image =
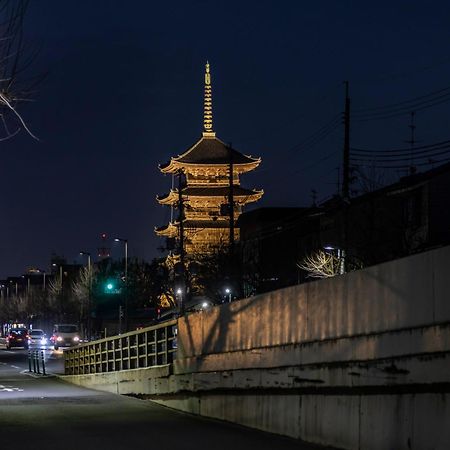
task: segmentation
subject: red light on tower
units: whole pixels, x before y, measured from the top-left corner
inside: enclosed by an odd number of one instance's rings
[[[101,243],[99,248],[98,249],[98,257],[102,259],[110,257],[110,248],[106,246],[107,234],[105,233],[101,233],[100,238],[101,236]]]

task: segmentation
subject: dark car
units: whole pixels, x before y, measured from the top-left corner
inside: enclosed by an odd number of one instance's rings
[[[11,349],[13,347],[21,347],[27,349],[29,344],[28,343],[28,330],[25,328],[11,328],[6,337],[6,345],[7,349]]]

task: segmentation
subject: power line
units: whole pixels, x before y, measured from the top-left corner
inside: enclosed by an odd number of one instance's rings
[[[373,158],[368,157],[362,158],[355,158],[351,157],[352,162],[353,161],[363,161],[372,160],[378,162],[396,162],[410,160],[410,155],[400,158],[391,159],[385,156],[378,157],[374,154]],[[442,151],[435,153],[430,153],[423,155],[425,156],[417,157],[415,153],[414,155],[415,159],[422,159],[431,157],[440,156],[445,154],[450,153],[450,146],[449,148],[448,146],[446,151]],[[380,158],[385,158],[383,159]]]
[[[361,157],[366,158],[373,157],[377,158],[381,157],[392,158],[411,155],[426,155],[435,152],[439,150],[445,149],[450,147],[450,142],[442,145],[434,145],[420,149],[417,147],[411,150],[406,149],[401,151],[375,151],[373,152],[369,151],[365,151],[354,149],[352,149],[352,154]]]
[[[291,174],[296,174],[304,171],[314,167],[321,163],[322,162],[330,158],[340,151],[340,149],[337,149],[321,158],[315,162],[314,163],[302,168],[295,171]]]
[[[372,164],[374,165],[363,165],[357,164],[354,166],[361,167],[369,167],[375,169],[406,169],[410,168],[410,164],[400,165],[395,166],[387,165],[388,166]],[[427,162],[423,162],[415,164],[417,166],[425,166],[434,164],[438,164],[445,163],[450,161],[450,157],[445,159],[437,160],[430,160]]]
[[[353,147],[351,147],[351,150],[354,151],[364,152],[371,153],[384,153],[403,152],[410,151],[410,148],[392,149],[375,150],[371,149],[364,149]],[[431,144],[420,146],[415,147],[415,150],[425,149],[429,148],[443,145],[448,144],[450,144],[450,140],[446,140],[433,144]]]
[[[402,116],[410,114],[413,109],[416,112],[431,108],[438,105],[446,103],[450,101],[450,93],[434,100],[438,100],[440,101],[426,102],[419,104],[409,105],[411,106],[407,108],[398,108],[397,110],[387,111],[384,113],[375,113],[370,115],[366,115],[356,116],[352,121],[363,122],[375,120],[382,120]]]
[[[357,84],[372,83],[402,79],[403,78],[408,78],[414,75],[428,71],[440,66],[445,65],[450,63],[450,56],[447,57],[429,64],[422,66],[416,68],[405,72],[396,73],[392,73],[387,75],[382,75],[376,78],[363,79],[356,82]]]
[[[333,118],[311,135],[298,144],[291,148],[289,151],[303,151],[308,148],[315,145],[326,137],[336,129],[341,123],[342,113],[339,113],[333,117]]]
[[[358,114],[361,113],[373,111],[388,109],[402,105],[411,103],[415,103],[420,100],[426,99],[429,97],[434,97],[443,93],[450,91],[450,85],[449,87],[443,88],[437,91],[433,91],[433,92],[407,100],[402,101],[391,104],[375,107],[367,108],[355,108],[352,110]],[[410,106],[407,107],[410,108]],[[447,95],[449,94],[444,94]]]

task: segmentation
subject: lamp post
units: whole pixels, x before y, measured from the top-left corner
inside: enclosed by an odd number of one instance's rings
[[[43,279],[42,290],[45,291],[46,287],[46,272],[43,270],[42,269]]]
[[[183,289],[181,288],[177,288],[176,293],[178,295],[179,301],[179,314],[180,316],[184,314],[184,310],[183,295]]]
[[[88,297],[87,318],[87,338],[89,342],[91,338],[91,285],[92,281],[91,270],[91,256],[90,252],[80,251],[80,255],[83,256],[87,256],[88,266]]]
[[[231,303],[232,296],[231,295],[231,290],[230,288],[226,288],[225,290],[225,294],[226,293],[228,298],[228,302]]]
[[[115,238],[114,241],[117,242],[123,242],[124,244],[125,259],[124,264],[124,271],[125,297],[125,309],[124,313],[125,317],[125,331],[128,331],[128,240],[124,238]]]
[[[345,273],[346,261],[346,257],[345,250],[338,247],[336,247],[329,245],[327,245],[322,248],[327,252],[329,252],[333,255],[334,253],[338,259],[339,263],[339,274],[343,274]]]

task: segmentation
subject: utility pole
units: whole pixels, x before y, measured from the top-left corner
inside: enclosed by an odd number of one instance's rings
[[[349,186],[350,172],[349,168],[350,162],[350,109],[349,86],[349,82],[345,80],[345,99],[344,122],[344,137],[343,160],[343,173],[342,192],[342,196],[344,201],[349,199]]]
[[[229,158],[229,190],[228,194],[229,220],[229,255],[228,262],[229,266],[228,271],[230,286],[228,294],[230,303],[232,298],[231,289],[237,294],[238,288],[238,279],[241,277],[237,274],[241,271],[240,265],[235,256],[235,221],[234,208],[235,204],[234,199],[234,166],[232,145],[231,142],[228,146]]]
[[[179,228],[179,243],[180,265],[181,286],[180,305],[180,315],[184,314],[184,300],[186,299],[185,270],[185,260],[184,237],[184,201],[182,193],[183,185],[183,171],[181,168],[178,172],[178,208],[179,216],[178,214]]]
[[[414,174],[416,172],[416,168],[414,165],[414,147],[416,143],[415,134],[416,127],[415,122],[415,111],[412,111],[410,115],[410,119],[411,118],[409,127],[410,129],[410,140],[405,141],[405,142],[410,144],[410,170],[409,168],[410,175]]]
[[[234,232],[234,187],[233,164],[233,157],[231,143],[228,147],[229,153],[229,191],[228,195],[229,215],[229,249],[231,257],[234,253],[234,243],[235,245]]]
[[[343,160],[343,175],[342,188],[343,210],[343,233],[342,246],[340,260],[343,272],[347,271],[348,242],[349,216],[349,207],[350,191],[349,187],[350,183],[350,111],[349,82],[345,81],[345,99],[344,122],[344,137]]]

